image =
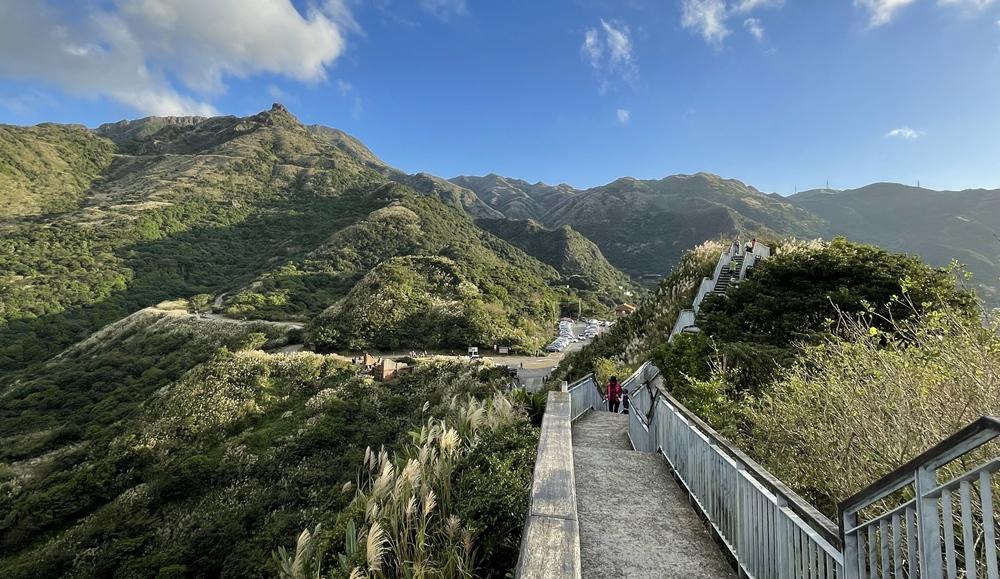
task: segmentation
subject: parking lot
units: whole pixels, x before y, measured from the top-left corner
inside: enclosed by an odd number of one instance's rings
[[[564,320],[559,321],[557,337],[545,347],[547,352],[562,353],[569,353],[580,349],[588,343],[595,337],[606,331],[608,327],[602,323],[592,324],[587,322]]]

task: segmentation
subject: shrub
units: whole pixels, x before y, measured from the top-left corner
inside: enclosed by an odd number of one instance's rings
[[[756,402],[750,412],[754,424],[751,450],[773,473],[833,514],[836,503],[871,483],[984,414],[1000,413],[1000,315],[989,315],[987,324],[950,309],[926,314],[903,321],[879,320],[893,329],[890,333],[875,329],[870,317],[842,320],[845,339],[831,339],[805,349],[799,361]]]

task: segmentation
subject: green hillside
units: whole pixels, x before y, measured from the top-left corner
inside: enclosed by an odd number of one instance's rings
[[[713,175],[697,174],[689,176],[672,176],[654,182],[625,178],[607,185],[586,190],[545,214],[544,222],[551,226],[569,224],[596,243],[611,263],[631,274],[661,273],[669,270],[686,250],[707,240],[745,233],[813,236],[818,219],[778,197],[766,195],[738,181],[722,179]]]
[[[580,192],[566,184],[551,186],[541,182],[532,184],[522,180],[491,174],[484,177],[466,176],[455,177],[449,180],[457,185],[475,192],[478,197],[485,203],[508,219],[542,221],[548,211]]]
[[[610,306],[627,299],[626,293],[633,290],[631,280],[608,263],[601,251],[594,243],[569,226],[549,229],[534,221],[505,219],[495,220],[481,219],[476,221],[476,225],[513,244],[540,261],[552,267],[560,273],[563,281],[591,301]]]
[[[487,366],[425,361],[391,384],[376,383],[336,355],[280,352],[304,338],[320,350],[369,347],[454,348],[503,342],[528,350],[542,345],[562,304],[576,298],[557,270],[475,225],[471,216],[497,216],[470,191],[430,175],[405,175],[388,167],[356,140],[336,130],[305,126],[279,105],[253,117],[149,118],[105,125],[92,132],[79,127],[4,128],[0,135],[5,156],[0,246],[0,577],[112,576],[269,576],[276,571],[270,554],[292,543],[302,529],[324,525],[342,539],[348,520],[356,524],[353,493],[340,490],[364,469],[366,446],[400,451],[414,429],[439,419],[460,429],[461,451],[449,457],[447,512],[461,516],[460,535],[477,546],[461,563],[479,576],[504,576],[516,559],[520,519],[502,514],[524,511],[537,436],[524,414],[495,391],[508,385],[508,375]],[[427,521],[443,537],[455,524],[433,515]]]
[[[394,255],[440,254],[468,264],[469,271],[484,268],[496,272],[495,279],[483,279],[485,300],[501,302],[512,309],[511,295],[539,294],[539,303],[555,301],[546,285],[559,279],[554,271],[474,226],[463,203],[475,201],[474,197],[450,197],[459,187],[449,184],[439,193],[421,195],[384,174],[389,170],[355,140],[337,131],[305,127],[280,104],[252,117],[150,118],[104,125],[92,133],[75,127],[10,128],[0,133],[5,147],[18,147],[21,141],[38,141],[40,148],[73,149],[81,141],[94,149],[97,160],[79,170],[76,180],[65,183],[41,181],[39,192],[61,187],[72,202],[68,211],[31,220],[0,218],[0,371],[18,369],[43,360],[107,324],[160,301],[199,294],[228,295],[224,309],[239,316],[307,320],[340,300],[377,263]],[[393,203],[405,203],[422,220],[418,232],[383,224],[375,212]],[[8,212],[16,216],[39,211],[40,202],[11,194]],[[547,312],[532,323],[542,324],[550,317]],[[442,197],[455,204],[455,210],[438,200]]]
[[[824,220],[822,228],[824,235],[842,235],[889,249],[916,255],[933,264],[945,267],[952,259],[963,263],[974,275],[973,282],[990,303],[1000,303],[1000,190],[937,191],[891,183],[877,183],[859,189],[840,191],[817,190],[802,192],[788,199]]]
[[[580,191],[567,186],[530,185],[525,182],[493,175],[485,177],[460,177],[452,180],[472,189],[487,203],[514,219],[531,218],[553,229],[568,225],[596,243],[611,264],[635,277],[647,275],[660,277],[677,263],[683,252],[709,239],[750,234],[811,237],[818,234],[821,220],[777,195],[767,195],[739,181],[723,179],[714,175],[701,173],[694,175],[677,175],[658,180],[620,179],[606,185]]]
[[[111,163],[114,148],[110,142],[95,135],[82,126],[66,126],[46,124],[27,128],[0,125],[0,220],[14,217],[40,215],[74,209],[92,183]]]
[[[504,372],[465,363],[425,363],[406,377],[386,385],[361,375],[343,359],[306,352],[288,355],[272,352],[287,339],[281,326],[260,322],[242,323],[204,318],[174,309],[151,309],[137,313],[110,326],[0,393],[4,401],[0,408],[0,576],[14,578],[74,576],[101,577],[274,576],[271,552],[292,543],[304,527],[342,528],[336,540],[342,541],[353,493],[343,485],[355,482],[366,458],[366,447],[398,449],[427,418],[452,418],[467,395],[488,400],[506,379]],[[511,504],[525,509],[536,437],[525,416],[510,408],[494,434],[464,441],[476,459],[452,465],[456,484],[449,505],[473,534],[478,548],[473,567],[490,562],[481,575],[502,574],[516,556],[516,545],[502,536],[517,532],[519,522],[496,528],[491,519]],[[492,494],[482,492],[482,476],[490,478]]]

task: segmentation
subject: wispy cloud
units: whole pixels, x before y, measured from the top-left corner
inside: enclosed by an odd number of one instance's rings
[[[744,21],[744,26],[751,35],[758,41],[763,41],[765,32],[758,18],[750,17]]]
[[[724,41],[731,33],[729,21],[736,18],[737,27],[741,18],[744,27],[750,35],[760,42],[764,39],[764,27],[760,18],[749,15],[758,9],[779,8],[785,5],[785,0],[704,0],[681,0],[681,23],[683,27],[697,33],[710,45],[716,48],[721,48]]]
[[[448,21],[454,17],[461,16],[468,14],[466,0],[420,0],[419,5],[426,12],[444,21]]]
[[[981,11],[993,4],[997,0],[938,0],[938,4],[942,6],[949,6],[976,12]]]
[[[887,138],[896,138],[910,140],[918,139],[925,134],[923,131],[913,129],[908,126],[902,126],[904,127],[897,128],[890,131],[884,136]]]
[[[634,82],[638,75],[638,70],[636,65],[632,40],[628,26],[622,23],[611,22],[601,19],[600,26],[587,29],[584,35],[584,40],[581,46],[581,53],[583,57],[599,75],[602,93],[608,90],[615,79],[619,78],[628,82]]]
[[[631,112],[628,110],[619,108],[616,112],[617,119],[620,125],[624,125],[629,124],[631,117]]]
[[[917,0],[854,0],[854,5],[862,8],[869,12],[869,26],[876,27],[889,23],[899,10],[915,2]]]
[[[141,0],[85,0],[66,4],[35,0],[7,0],[0,23],[0,76],[49,84],[77,96],[110,98],[149,115],[214,114],[211,97],[224,93],[229,78],[243,78],[263,73],[288,77],[303,82],[323,81],[328,67],[345,51],[345,35],[360,30],[343,0],[314,1],[311,8],[302,13],[288,0]]]
[[[338,91],[342,97],[349,97],[352,103],[351,114],[352,118],[356,120],[360,120],[364,113],[364,102],[361,96],[358,92],[353,84],[343,79],[337,79],[335,83]]]
[[[776,8],[781,7],[785,4],[785,0],[740,0],[733,3],[731,10],[734,14],[745,14],[759,8]]]
[[[682,0],[682,26],[697,31],[709,44],[719,47],[730,32],[726,25],[727,11],[725,0]]]
[[[854,5],[863,9],[869,13],[869,25],[874,28],[888,24],[904,8],[919,1],[917,0],[854,0]],[[997,0],[937,0],[936,4],[941,7],[958,9],[971,14],[977,13],[994,4]]]

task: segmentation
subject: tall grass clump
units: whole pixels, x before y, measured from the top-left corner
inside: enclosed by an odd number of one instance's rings
[[[500,393],[487,400],[452,397],[445,419],[430,418],[419,430],[412,432],[410,444],[393,455],[384,450],[367,449],[356,485],[345,486],[344,492],[354,491],[354,498],[337,525],[344,531],[331,537],[329,542],[343,542],[335,557],[328,559],[327,577],[413,578],[490,576],[490,570],[478,571],[479,562],[489,554],[479,550],[476,533],[484,531],[473,521],[465,520],[469,499],[461,490],[473,455],[491,452],[482,443],[496,434],[517,426],[531,429],[524,412]],[[296,579],[321,575],[317,561],[324,557],[310,547],[319,530],[310,535],[307,529],[299,539],[300,546],[294,554],[281,549],[274,555],[281,578]],[[523,508],[512,514],[517,530],[522,525],[526,501],[521,501]],[[517,487],[526,494],[528,481],[520,481]],[[526,470],[530,480],[530,464]],[[534,439],[529,450],[534,451]]]

